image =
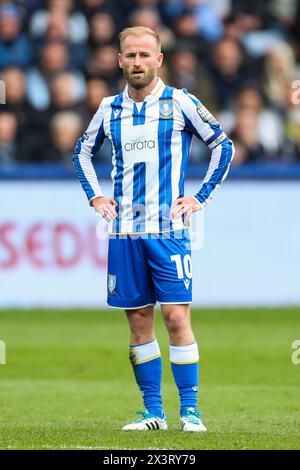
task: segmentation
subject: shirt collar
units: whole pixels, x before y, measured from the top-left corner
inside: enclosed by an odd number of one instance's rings
[[[151,92],[151,93],[146,96],[144,100],[144,101],[148,101],[150,99],[159,99],[162,94],[165,87],[165,85],[163,81],[159,78],[158,79],[157,84]],[[124,98],[127,99],[131,100],[133,99],[129,96],[128,89],[128,84],[127,84],[124,90],[123,95],[124,93]]]

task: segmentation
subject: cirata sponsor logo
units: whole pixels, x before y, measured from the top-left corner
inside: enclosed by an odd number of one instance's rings
[[[149,150],[154,149],[156,145],[155,140],[150,140],[144,139],[144,141],[143,138],[141,139],[125,143],[124,146],[125,151],[128,152],[139,150]]]

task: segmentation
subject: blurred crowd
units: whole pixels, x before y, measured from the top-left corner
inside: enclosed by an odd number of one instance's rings
[[[234,141],[236,149],[235,166],[255,162],[300,162],[300,0],[53,0],[24,0],[0,1],[0,165],[15,165],[19,163],[60,162],[71,164],[73,148],[77,139],[85,130],[103,97],[119,93],[124,87],[124,80],[118,66],[118,34],[124,27],[140,25],[149,27],[160,33],[165,60],[159,75],[165,82],[178,88],[188,88],[220,121],[225,131]],[[195,140],[191,157],[192,164],[205,163],[209,158],[209,151],[199,142]],[[110,163],[110,145],[107,141],[95,158],[98,163]]]

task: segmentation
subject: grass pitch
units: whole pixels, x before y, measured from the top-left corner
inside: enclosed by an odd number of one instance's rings
[[[200,384],[199,403],[208,432],[204,434],[184,434],[179,429],[178,411],[179,405],[177,391],[171,374],[168,356],[168,339],[158,311],[157,316],[157,337],[160,343],[164,362],[163,391],[164,403],[169,423],[169,430],[165,432],[121,432],[120,427],[135,418],[135,411],[143,408],[141,398],[134,381],[128,357],[128,334],[126,320],[123,313],[115,310],[87,311],[0,311],[0,339],[7,343],[7,365],[0,365],[0,449],[277,449],[300,449],[300,367],[291,363],[291,343],[300,337],[300,308],[280,308],[273,309],[193,310],[193,325],[200,347]]]

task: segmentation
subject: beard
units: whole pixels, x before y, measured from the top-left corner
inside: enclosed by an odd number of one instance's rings
[[[155,76],[155,69],[151,70],[150,70],[142,76],[136,76],[131,72],[127,69],[123,69],[123,73],[126,80],[133,89],[139,90],[146,87],[154,80]]]

